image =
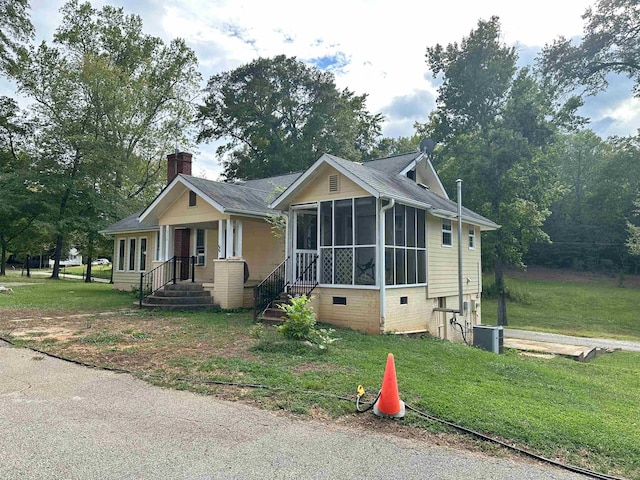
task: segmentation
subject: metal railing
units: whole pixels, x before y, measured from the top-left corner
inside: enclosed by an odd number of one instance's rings
[[[144,298],[148,297],[170,283],[175,284],[181,280],[190,280],[195,283],[195,264],[196,256],[186,257],[182,257],[174,256],[173,258],[156,267],[148,272],[143,272],[140,274],[139,297],[139,305],[142,306]]]
[[[317,277],[317,265],[319,256],[315,253],[314,255],[306,256],[305,259],[306,264],[297,265],[298,273],[297,277],[294,283],[288,286],[287,291],[292,297],[304,295],[308,297],[318,284]]]
[[[256,320],[259,314],[265,310],[273,300],[275,300],[284,291],[287,284],[286,277],[287,265],[291,257],[288,257],[279,265],[259,284],[254,289],[254,320]]]

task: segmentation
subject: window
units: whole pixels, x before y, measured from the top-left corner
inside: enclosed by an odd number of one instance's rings
[[[469,249],[475,249],[475,228],[473,225],[469,225],[468,233],[468,237]]]
[[[160,261],[161,243],[161,238],[160,231],[157,231],[155,235],[155,251],[154,260],[156,261]]]
[[[191,191],[189,191],[189,207],[193,207],[196,206],[197,202],[197,196],[195,192]]]
[[[197,229],[196,231],[195,248],[194,248],[196,259],[196,265],[203,266],[206,264],[206,231],[203,229]]]
[[[128,266],[128,270],[130,271],[134,271],[136,267],[136,239],[134,238],[130,238],[129,241],[129,247]]]
[[[120,271],[124,271],[125,267],[125,258],[126,252],[125,254],[126,246],[126,240],[124,239],[120,239],[118,243],[118,253],[117,270]]]
[[[442,219],[442,246],[452,246],[452,224],[450,219]]]
[[[320,262],[321,266],[320,283],[327,284],[352,285],[376,285],[375,263],[376,241],[376,200],[372,197],[320,202]]]
[[[139,240],[140,257],[139,258],[139,269],[140,271],[144,271],[146,270],[147,258],[147,238],[142,236]]]
[[[393,208],[386,211],[385,216],[385,285],[405,285],[426,284],[427,280],[426,273],[426,222],[425,211],[412,207],[396,204]]]

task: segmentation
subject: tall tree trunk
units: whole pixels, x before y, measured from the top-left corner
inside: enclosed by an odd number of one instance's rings
[[[6,260],[7,250],[6,245],[3,241],[1,246],[0,263],[0,276],[6,276]]]
[[[31,256],[29,255],[27,255],[26,260],[26,264],[27,278],[31,278],[30,266],[31,260]]]
[[[498,305],[497,316],[497,323],[501,326],[507,326],[508,324],[506,302],[506,293],[504,279],[504,267],[500,259],[496,259],[494,263],[494,271],[495,285],[497,293],[497,301]]]
[[[56,236],[56,245],[54,253],[54,263],[53,270],[52,274],[50,278],[53,279],[59,279],[60,263],[62,246],[63,238],[61,233]]]
[[[91,283],[92,279],[92,266],[94,247],[94,243],[93,236],[89,234],[88,245],[88,251],[87,266],[85,279],[85,283]]]

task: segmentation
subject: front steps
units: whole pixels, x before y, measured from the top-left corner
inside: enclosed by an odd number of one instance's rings
[[[170,310],[209,310],[219,307],[214,304],[214,299],[211,295],[210,291],[204,289],[203,284],[197,283],[186,282],[167,285],[153,294],[145,298],[142,303],[143,308]]]
[[[284,318],[285,312],[277,306],[280,305],[289,303],[289,295],[285,292],[281,293],[279,298],[271,302],[261,315],[258,316],[257,321],[260,322],[269,324],[276,325],[280,324],[284,322]]]

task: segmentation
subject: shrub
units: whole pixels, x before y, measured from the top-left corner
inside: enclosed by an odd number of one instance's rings
[[[290,297],[290,303],[278,305],[285,313],[285,320],[284,324],[277,327],[278,331],[282,333],[287,338],[298,340],[311,340],[312,333],[316,322],[316,318],[312,308],[309,304],[310,299],[304,295],[297,297]]]
[[[310,299],[303,295],[298,297],[290,297],[290,303],[278,306],[285,312],[285,323],[275,328],[287,338],[295,340],[302,340],[311,342],[321,350],[326,350],[328,346],[339,339],[333,337],[334,329],[315,329],[316,317],[311,306],[309,304]]]

